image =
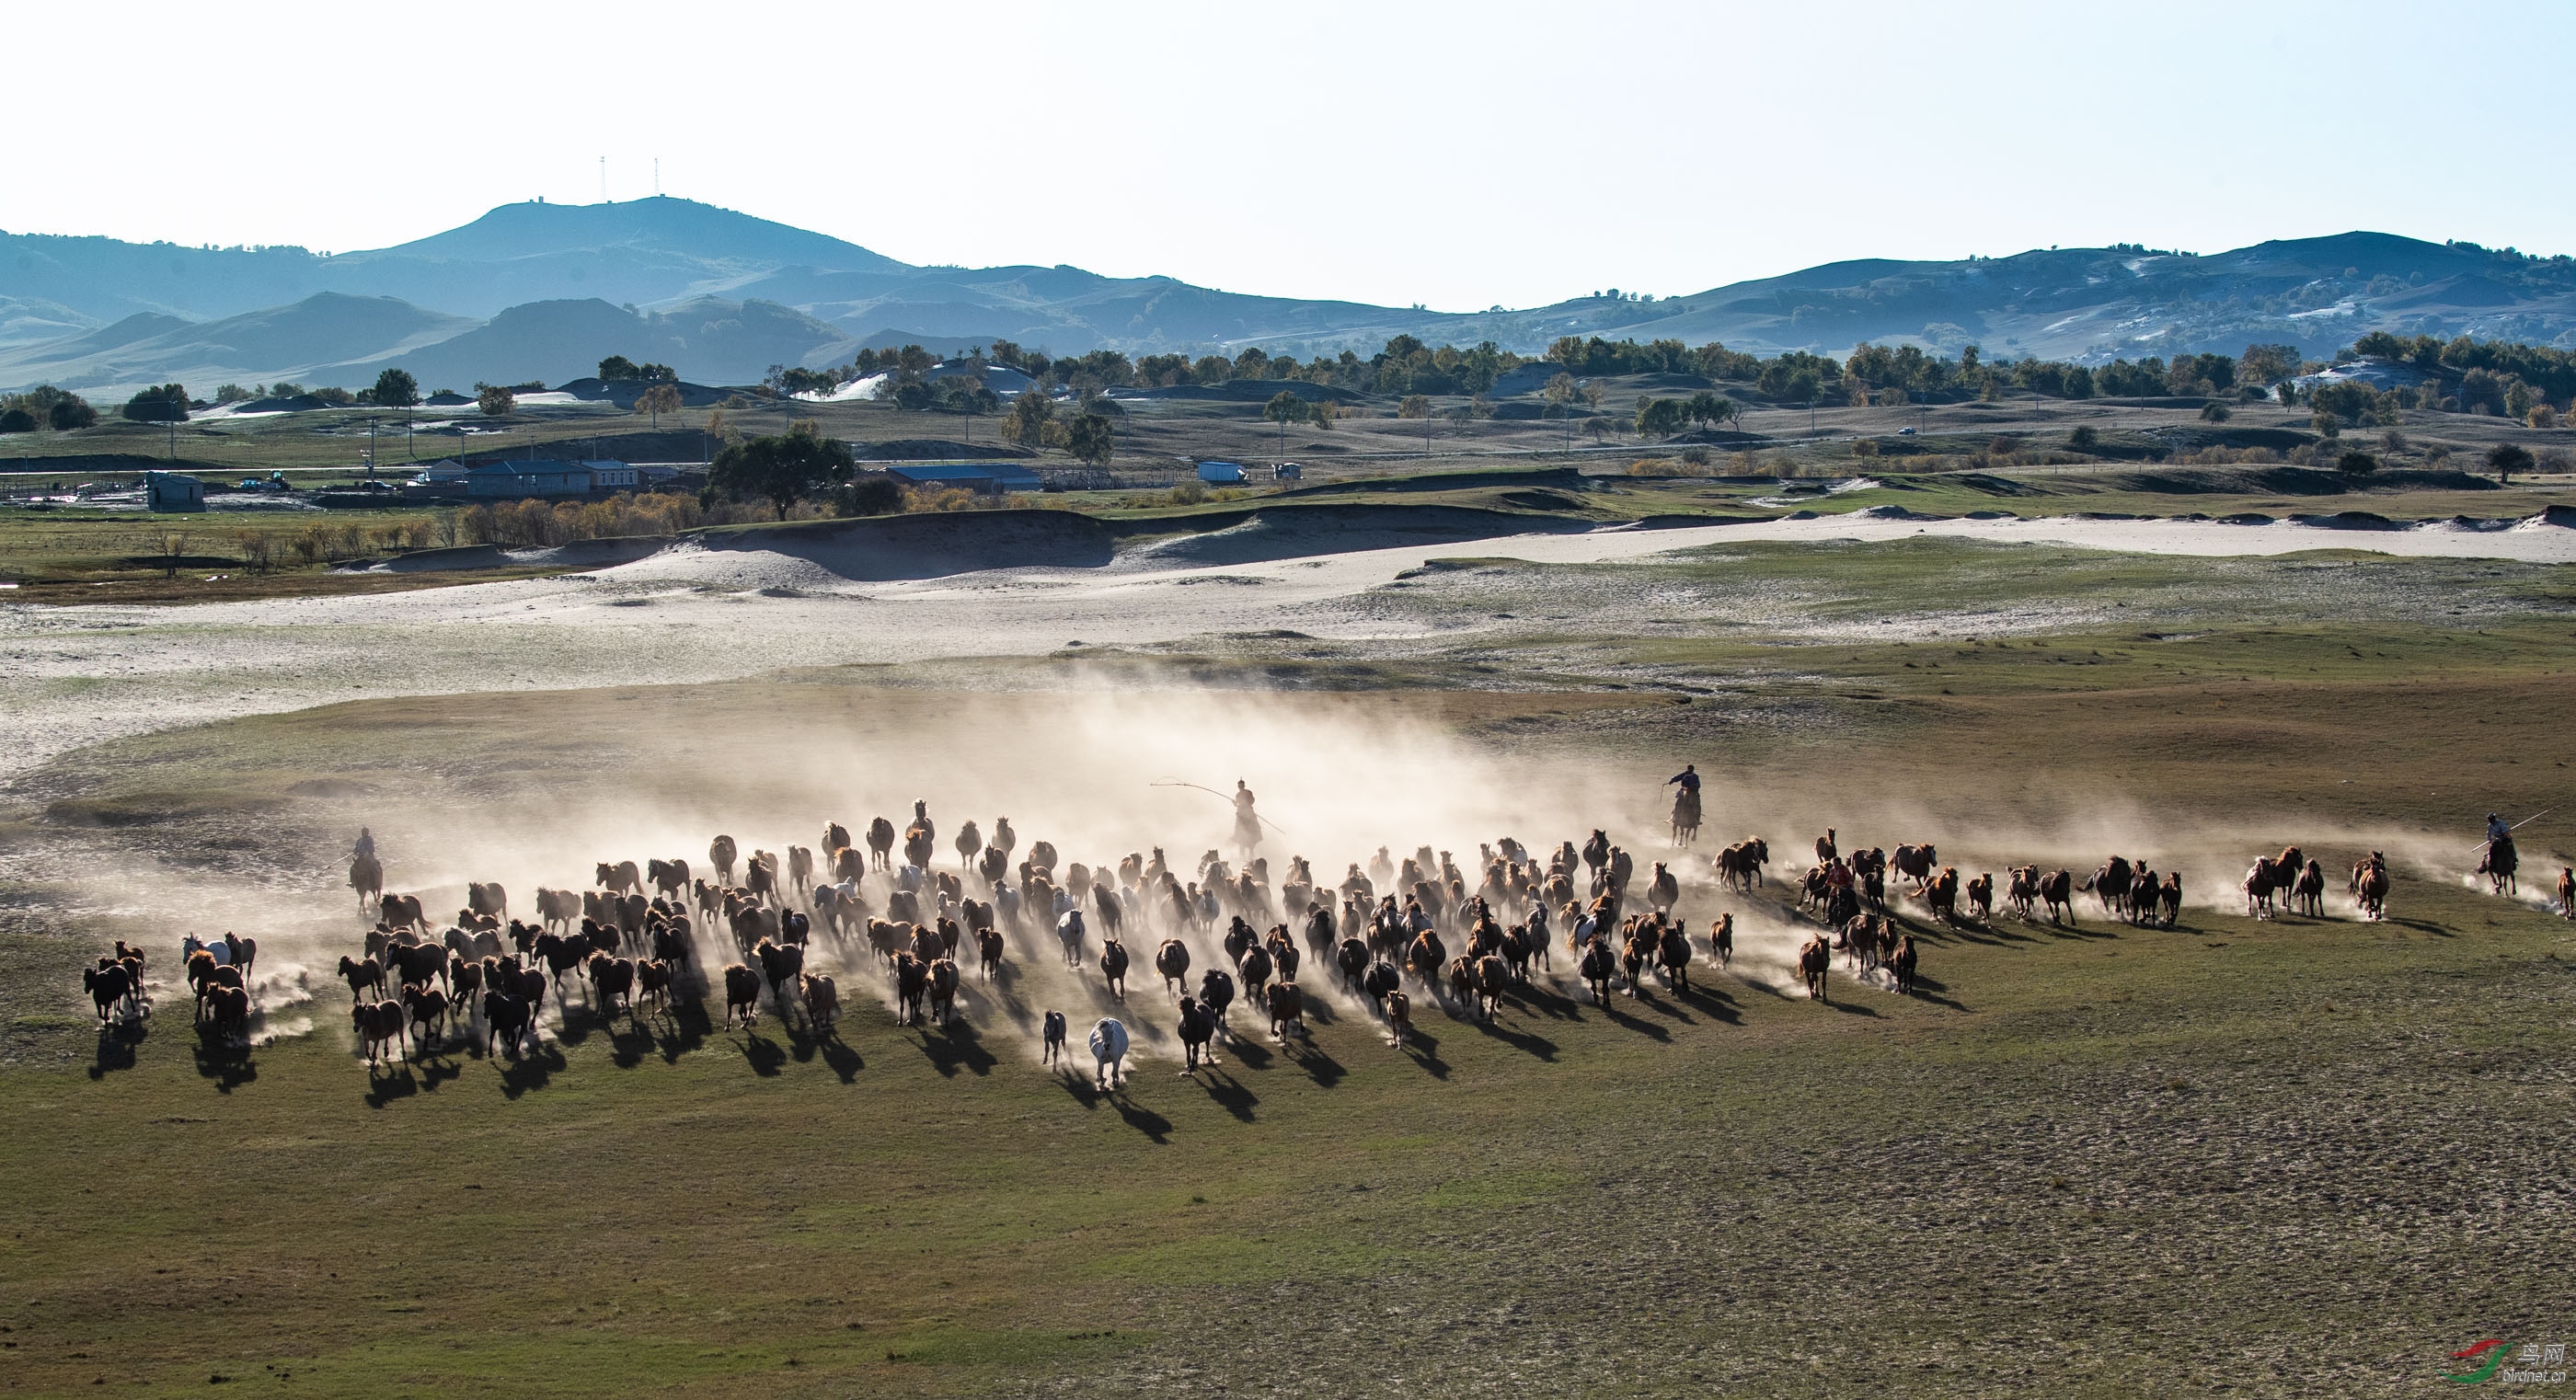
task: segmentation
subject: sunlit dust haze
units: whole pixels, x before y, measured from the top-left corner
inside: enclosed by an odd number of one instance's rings
[[[2284,818],[2173,826],[2130,799],[2071,792],[1986,821],[1857,771],[1813,784],[1748,787],[1711,772],[1699,842],[1672,846],[1666,792],[1631,769],[1503,754],[1402,710],[1390,696],[1139,690],[911,697],[897,712],[891,691],[843,698],[852,715],[887,710],[881,724],[810,717],[793,687],[773,688],[778,703],[739,705],[573,776],[490,774],[407,781],[400,793],[344,801],[339,840],[371,827],[393,892],[420,895],[436,931],[455,921],[468,880],[503,884],[514,915],[534,922],[537,888],[591,889],[596,863],[682,858],[704,876],[711,837],[730,834],[743,854],[820,848],[826,823],[841,822],[859,844],[874,817],[905,825],[920,800],[937,828],[932,869],[961,871],[955,835],[970,820],[987,836],[1007,817],[1024,858],[1039,841],[1102,873],[1156,849],[1184,882],[1211,852],[1233,864],[1231,790],[1244,780],[1271,828],[1263,845],[1274,901],[1294,855],[1308,859],[1319,891],[1387,856],[1453,852],[1472,889],[1484,847],[1517,838],[1538,859],[1601,828],[1636,859],[1632,897],[1665,861],[1682,885],[1678,914],[1708,958],[1711,920],[1736,916],[1736,976],[1778,989],[1793,985],[1796,948],[1817,929],[1790,912],[1816,837],[1832,828],[1841,851],[1932,842],[1938,864],[1997,876],[1998,899],[2014,865],[2070,869],[2080,882],[2111,853],[2183,874],[2188,908],[2243,911],[2240,882],[2251,859],[2296,843],[2324,863],[2330,900],[2348,915],[2345,876],[2353,859],[2380,849],[2404,872],[2441,877],[2460,868],[2460,853],[2417,833],[2318,829]],[[171,863],[104,872],[88,886],[89,913],[150,919],[168,939],[236,930],[261,940],[255,984],[268,1038],[325,1024],[346,1035],[335,966],[376,919],[347,889],[341,848],[286,859],[256,877]],[[1043,1012],[1064,1010],[1080,1033],[1098,1016],[1118,1015],[1135,1033],[1134,1060],[1174,1056],[1171,1004],[1149,962],[1164,925],[1125,926],[1133,966],[1123,1002],[1102,986],[1096,926],[1074,970],[1043,920],[1031,917],[1011,940],[1006,974],[987,986],[969,973],[961,1001],[965,1037],[992,1037],[1033,1058]],[[894,999],[882,966],[859,938],[836,945],[818,935],[809,969],[838,976],[844,1002]],[[1767,840],[1772,858],[1765,887],[1751,895],[1719,890],[1709,857],[1746,836]],[[1297,978],[1322,1017],[1367,1013],[1368,999],[1340,991],[1329,960],[1315,960]],[[696,932],[699,968],[708,973],[740,957],[727,932],[704,920]],[[548,1006],[547,1024],[559,1031],[589,1007],[577,977]],[[1558,917],[1551,984],[1564,994],[1579,989]],[[1215,929],[1186,934],[1197,971],[1221,964]],[[2533,851],[2525,893],[2544,898],[2559,858]],[[166,998],[178,969],[175,946],[154,946],[156,990]],[[859,887],[870,913],[883,913],[891,879],[871,872]],[[1892,876],[1890,900],[1919,919],[1927,913]],[[1238,1003],[1233,1030],[1254,1035],[1258,1010]],[[2108,921],[2092,895],[2077,895],[2080,921]],[[991,894],[968,876],[969,898]]]

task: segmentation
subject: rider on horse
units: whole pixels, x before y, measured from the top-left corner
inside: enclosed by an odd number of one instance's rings
[[[1247,860],[1262,842],[1262,822],[1254,809],[1254,795],[1242,779],[1238,779],[1237,788],[1232,798],[1236,811],[1233,835],[1234,843]]]
[[[1666,781],[1665,786],[1678,786],[1672,814],[1673,835],[1676,843],[1683,843],[1695,838],[1701,816],[1700,790],[1701,780],[1693,765],[1687,763],[1683,771]]]

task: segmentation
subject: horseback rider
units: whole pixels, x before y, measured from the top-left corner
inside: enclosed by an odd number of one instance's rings
[[[1694,764],[1687,764],[1682,772],[1667,780],[1665,786],[1678,785],[1684,794],[1695,795],[1700,791],[1701,779],[1696,773]]]
[[[1262,822],[1254,808],[1255,798],[1243,779],[1238,779],[1237,788],[1232,799],[1236,813],[1234,828],[1234,842],[1247,861],[1261,842]]]
[[[2497,813],[2488,814],[2487,825],[2486,859],[2481,866],[2492,868],[2499,850],[2511,851],[2513,847],[2512,825]]]
[[[352,856],[371,858],[376,854],[375,843],[370,831],[367,827],[362,826],[360,834],[353,846]]]

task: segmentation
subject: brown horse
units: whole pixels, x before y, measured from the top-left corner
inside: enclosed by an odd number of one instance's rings
[[[1802,946],[1799,957],[1799,969],[1811,999],[1829,1000],[1828,979],[1831,957],[1831,950],[1825,938],[1820,934],[1811,938]]]
[[[2386,900],[2391,884],[2383,856],[2374,850],[2369,857],[2355,866],[2351,878],[2350,891],[2356,899],[2365,918],[2377,921],[2386,917]]]
[[[382,895],[382,865],[378,858],[370,854],[353,855],[349,868],[348,883],[355,892],[361,914]]]

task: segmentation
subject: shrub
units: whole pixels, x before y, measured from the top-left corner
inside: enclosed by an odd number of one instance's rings
[[[2332,439],[2338,437],[2341,429],[2341,422],[2338,415],[2328,410],[2318,409],[2312,415],[2311,426],[2323,438]]]
[[[835,514],[845,517],[875,516],[902,511],[905,505],[903,487],[889,475],[874,472],[835,488],[831,499]]]
[[[2075,427],[2069,434],[2068,445],[2071,450],[2082,452],[2090,452],[2098,446],[2099,436],[2095,428],[2089,425]]]
[[[2527,412],[2527,422],[2530,427],[2537,429],[2555,429],[2559,424],[2558,413],[2548,404],[2535,404]]]
[[[10,434],[32,432],[38,427],[35,417],[23,408],[13,407],[0,412],[0,434]]]
[[[2409,441],[2402,432],[2392,428],[2382,434],[2381,443],[2383,451],[2392,454],[2403,453],[2409,450]]]
[[[2357,477],[2366,476],[2376,471],[2380,464],[2376,458],[2367,453],[2358,451],[2348,451],[2341,454],[2336,463],[2339,470],[2348,475]]]
[[[2232,415],[2228,407],[2223,403],[2211,402],[2204,407],[2200,416],[2203,421],[2215,423],[2225,423]]]
[[[1874,438],[1856,438],[1850,445],[1851,456],[1865,458],[1878,456],[1881,450],[1880,445]]]

